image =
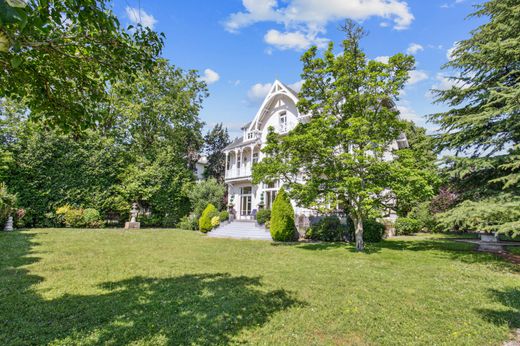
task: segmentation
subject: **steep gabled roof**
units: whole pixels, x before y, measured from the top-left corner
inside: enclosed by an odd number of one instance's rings
[[[250,131],[254,129],[258,129],[258,123],[264,113],[268,111],[271,104],[276,97],[282,95],[286,96],[292,100],[296,104],[298,101],[297,93],[295,91],[279,81],[275,80],[269,92],[266,96],[255,117],[251,122],[247,130]]]

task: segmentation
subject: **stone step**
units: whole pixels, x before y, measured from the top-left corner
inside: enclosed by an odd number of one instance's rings
[[[215,229],[208,233],[208,237],[216,237],[244,239],[252,239],[271,240],[270,232],[262,226],[257,226],[255,222],[239,221],[235,221],[230,223],[224,223],[219,227]]]

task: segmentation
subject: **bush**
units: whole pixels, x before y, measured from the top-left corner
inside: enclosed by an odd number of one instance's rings
[[[80,208],[74,208],[69,205],[65,205],[56,209],[54,217],[56,223],[60,226],[70,227],[75,228],[85,227],[92,228],[98,228],[103,226],[104,224],[99,212],[93,208],[88,208],[84,209]]]
[[[266,221],[264,225],[266,229],[270,229],[270,226],[271,222],[270,221]]]
[[[215,228],[219,226],[220,224],[220,217],[218,216],[213,216],[211,219],[211,224],[212,228]]]
[[[264,224],[271,219],[271,210],[269,209],[261,209],[257,212],[256,216],[256,220],[260,225]]]
[[[223,221],[225,221],[229,220],[229,212],[227,211],[221,211],[219,215],[221,223]]]
[[[399,235],[408,235],[419,232],[422,230],[422,224],[419,220],[412,218],[405,217],[401,217],[396,220],[395,224],[396,234]]]
[[[363,240],[370,243],[376,242],[380,242],[383,238],[385,230],[385,226],[381,223],[373,219],[364,219],[363,222],[364,231],[363,234]],[[355,240],[355,230],[353,221],[348,217],[348,224],[347,231],[348,239]]]
[[[3,226],[16,203],[16,196],[12,194],[9,193],[5,184],[4,183],[0,183],[0,222],[2,226]]]
[[[340,219],[335,216],[326,216],[310,227],[306,232],[305,237],[308,239],[333,242],[336,241],[342,241],[343,237],[347,230],[347,225],[341,224]]]
[[[213,217],[218,215],[218,212],[214,205],[210,203],[207,206],[202,213],[202,214],[199,220],[199,230],[204,233],[210,232],[213,227],[212,226],[211,221]]]
[[[298,235],[294,220],[294,210],[286,193],[282,187],[277,195],[273,204],[270,226],[270,232],[273,240],[278,241],[290,241],[297,240]]]
[[[434,232],[437,227],[437,221],[430,209],[430,202],[423,202],[411,210],[411,211],[408,215],[408,217],[418,220],[420,224],[421,231],[425,231]]]
[[[192,213],[192,214],[182,217],[178,225],[179,228],[185,230],[197,230],[198,228],[198,219],[196,215]]]
[[[224,197],[226,189],[225,185],[220,183],[214,178],[209,178],[209,179],[187,184],[183,188],[184,191],[189,200],[194,213],[197,215],[201,215],[204,208],[209,204],[215,205],[217,209],[221,209],[223,205]]]
[[[104,223],[98,210],[97,210],[93,208],[87,208],[83,210],[83,222],[86,227],[91,228],[98,228],[103,227]]]

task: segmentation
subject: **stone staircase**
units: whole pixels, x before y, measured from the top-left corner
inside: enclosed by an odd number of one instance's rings
[[[256,222],[246,221],[234,221],[230,223],[224,222],[217,228],[208,233],[208,237],[227,238],[245,239],[266,240],[272,240],[269,230],[262,226],[256,226]]]

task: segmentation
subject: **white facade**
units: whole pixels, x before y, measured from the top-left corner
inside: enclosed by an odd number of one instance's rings
[[[237,139],[224,149],[226,160],[225,182],[228,187],[228,200],[233,202],[237,219],[252,219],[255,210],[259,210],[259,203],[263,200],[265,208],[270,209],[279,188],[279,184],[252,184],[252,164],[262,159],[263,155],[261,150],[266,141],[269,126],[271,126],[279,133],[285,133],[291,130],[301,121],[306,121],[307,117],[300,115],[296,107],[297,100],[297,93],[279,81],[275,81],[253,120],[242,128],[242,137]],[[302,210],[295,205],[297,215]]]
[[[248,220],[253,219],[254,211],[258,211],[263,196],[264,207],[270,209],[279,188],[279,183],[271,184],[252,184],[252,164],[261,160],[263,156],[261,149],[265,145],[269,127],[273,127],[277,133],[286,133],[291,130],[300,122],[305,122],[309,121],[309,116],[300,114],[296,107],[298,100],[296,92],[277,80],[273,84],[270,91],[252,121],[243,126],[242,137],[238,138],[223,150],[226,156],[225,181],[228,187],[228,199],[233,205],[237,219]],[[407,142],[405,137],[394,142],[388,153],[390,160],[392,149],[397,149],[403,146],[402,141]],[[307,209],[299,207],[293,203],[296,215],[313,213]]]

